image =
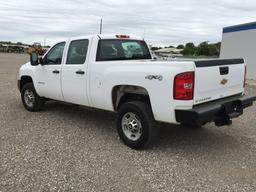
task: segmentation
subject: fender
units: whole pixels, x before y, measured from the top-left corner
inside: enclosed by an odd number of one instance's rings
[[[32,82],[36,91],[39,96],[40,96],[40,90],[37,83],[36,84],[35,77],[35,71],[37,66],[32,66],[31,67],[30,62],[27,63],[21,66],[20,71],[19,70],[18,82],[20,81],[21,84],[22,77],[30,77],[32,80]],[[19,87],[21,85],[20,83]]]

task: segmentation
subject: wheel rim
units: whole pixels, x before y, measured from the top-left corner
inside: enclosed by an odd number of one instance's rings
[[[141,137],[142,133],[142,125],[140,120],[137,115],[131,112],[127,112],[122,118],[122,128],[123,132],[127,138],[133,141],[136,141]]]
[[[29,107],[33,107],[35,103],[35,96],[32,90],[25,90],[24,94],[24,98],[25,104]]]

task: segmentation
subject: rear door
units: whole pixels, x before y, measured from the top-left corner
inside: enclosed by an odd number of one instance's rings
[[[225,60],[219,60],[197,61],[195,63],[195,81],[194,104],[198,104],[226,97],[235,95],[244,92],[244,87],[245,65],[243,59],[227,59]]]
[[[87,93],[87,64],[88,58],[87,60],[88,55],[89,39],[73,39],[69,41],[69,45],[67,50],[65,63],[62,67],[62,77],[61,82],[64,99],[67,102],[88,106],[89,104]]]

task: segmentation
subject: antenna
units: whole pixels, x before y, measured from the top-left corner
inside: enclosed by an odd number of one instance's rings
[[[100,34],[102,34],[103,21],[101,17],[100,24]]]
[[[146,29],[144,29],[143,34],[143,40],[145,40],[146,34]]]

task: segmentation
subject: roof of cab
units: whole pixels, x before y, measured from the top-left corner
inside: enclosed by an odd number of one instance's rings
[[[90,39],[94,37],[101,39],[125,39],[140,40],[145,40],[141,37],[139,37],[134,35],[130,35],[116,34],[117,35],[109,34],[96,34],[94,35],[87,35],[81,36],[71,37],[67,40],[85,39]],[[118,37],[119,36],[121,37]]]

